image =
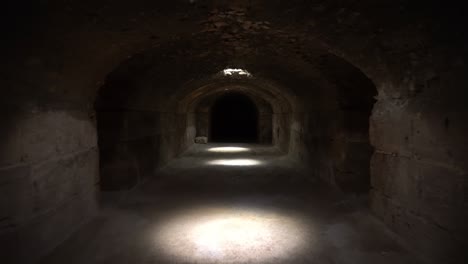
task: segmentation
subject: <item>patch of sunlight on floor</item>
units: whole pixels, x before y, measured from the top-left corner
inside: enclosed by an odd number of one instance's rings
[[[246,152],[250,150],[250,148],[240,147],[215,147],[207,149],[209,152],[224,153],[235,153]]]
[[[292,254],[297,254],[303,247],[308,233],[305,226],[296,218],[269,211],[237,208],[200,208],[177,216],[158,228],[156,235],[156,243],[161,250],[174,261],[189,261],[199,263],[239,263],[287,259]]]
[[[218,159],[216,160],[212,160],[207,162],[208,165],[212,165],[231,166],[251,166],[260,165],[262,162],[259,161],[254,159]]]

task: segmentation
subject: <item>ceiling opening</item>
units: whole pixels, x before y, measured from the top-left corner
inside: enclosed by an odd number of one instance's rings
[[[223,74],[226,76],[234,76],[238,75],[241,76],[245,76],[250,77],[251,75],[248,71],[241,69],[228,68],[223,70]]]

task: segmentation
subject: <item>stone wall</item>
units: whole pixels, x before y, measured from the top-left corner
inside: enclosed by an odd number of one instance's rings
[[[98,162],[99,158],[96,139],[96,130],[94,122],[87,113],[76,111],[55,110],[45,111],[36,110],[32,112],[15,115],[15,125],[1,130],[2,146],[0,165],[0,192],[2,196],[0,200],[0,244],[2,248],[0,257],[4,263],[29,263],[37,261],[43,254],[63,242],[68,236],[93,217],[97,210],[97,188],[99,180]],[[11,120],[11,116],[3,120]]]
[[[466,123],[458,105],[444,106],[445,110],[438,109],[441,105],[435,97],[430,105],[419,96],[413,99],[393,99],[389,98],[379,101],[373,113],[371,125],[371,138],[376,150],[371,162],[372,188],[372,208],[387,224],[407,241],[419,241],[410,246],[418,252],[431,252],[429,260],[437,262],[443,259],[449,263],[454,263],[467,257],[465,249],[468,244],[465,234],[467,233],[468,205],[466,197],[467,171],[465,162],[466,144],[459,145],[465,139]]]
[[[102,190],[123,190],[132,188],[145,178],[155,175],[156,170],[188,148],[194,139],[193,126],[189,126],[187,115],[183,114],[165,113],[152,111],[118,110],[108,111],[100,108],[97,113],[98,119],[99,146],[101,161],[100,172]]]

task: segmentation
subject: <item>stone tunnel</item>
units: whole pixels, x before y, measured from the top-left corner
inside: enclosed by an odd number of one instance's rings
[[[321,263],[325,264],[370,263],[466,263],[468,259],[468,55],[467,8],[461,3],[437,1],[344,0],[284,1],[248,0],[100,1],[51,0],[4,4],[5,15],[1,18],[3,61],[1,66],[0,189],[0,263]]]

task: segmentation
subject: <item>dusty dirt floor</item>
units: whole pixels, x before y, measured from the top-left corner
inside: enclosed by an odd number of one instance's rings
[[[395,242],[392,235],[366,208],[365,199],[345,197],[334,192],[317,180],[306,177],[309,173],[273,147],[255,145],[229,144],[196,145],[182,156],[157,172],[158,177],[152,178],[129,192],[103,194],[100,214],[51,254],[43,259],[43,264],[104,263],[114,264],[159,263],[256,263],[379,264],[414,264],[420,262]]]

